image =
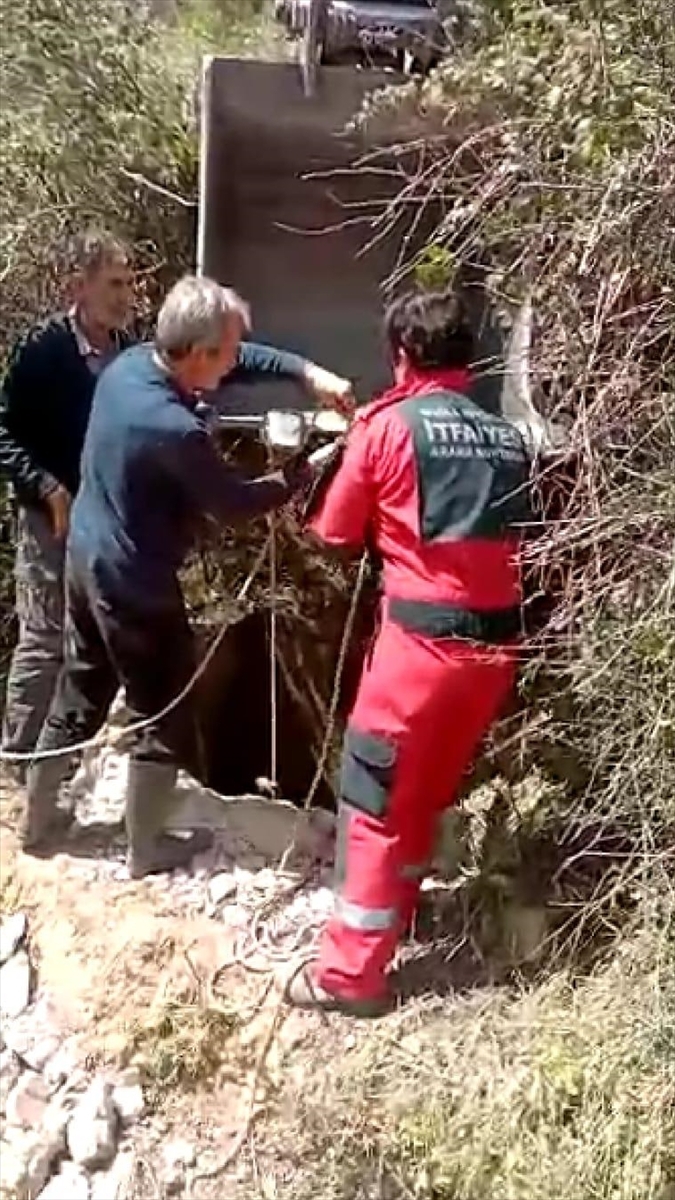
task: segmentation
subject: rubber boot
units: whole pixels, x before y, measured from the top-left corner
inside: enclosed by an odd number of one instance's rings
[[[67,753],[57,756],[41,758],[31,763],[27,771],[26,782],[27,794],[21,829],[22,849],[29,851],[45,847],[50,840],[65,832],[73,822],[72,813],[58,806],[60,786],[69,778],[72,765],[72,756]]]
[[[131,878],[139,879],[147,875],[170,871],[187,866],[195,855],[207,851],[213,843],[213,834],[206,830],[197,830],[187,838],[179,838],[163,832],[166,821],[175,801],[176,768],[173,764],[130,759],[127,785],[125,817],[128,841],[127,865]]]

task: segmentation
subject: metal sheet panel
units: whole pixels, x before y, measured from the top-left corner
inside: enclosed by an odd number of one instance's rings
[[[295,64],[213,57],[204,61],[201,95],[202,118],[198,250],[198,270],[236,287],[252,305],[255,338],[298,352],[352,379],[363,402],[390,380],[380,332],[384,296],[382,287],[396,263],[405,229],[365,251],[375,231],[371,220],[400,183],[395,172],[353,171],[353,162],[369,148],[347,126],[368,94],[396,79],[389,73],[330,66],[319,70],[315,94],[306,97],[301,73]],[[541,448],[549,439],[531,399],[528,378],[530,305],[514,316],[513,336],[507,341],[479,286],[474,285],[466,292],[482,360],[475,397],[487,410],[505,412],[522,427],[531,425],[533,441]],[[272,407],[307,406],[309,402],[292,384],[259,384],[228,389],[228,408],[241,413],[260,413]],[[430,211],[427,225],[416,228],[416,240],[424,239],[434,218]]]
[[[320,72],[316,94],[310,100],[305,97],[300,73],[294,65],[214,58],[205,63],[202,92],[202,152],[198,258],[199,270],[237,288],[252,305],[255,338],[300,352],[354,380],[361,399],[367,399],[375,388],[387,385],[387,370],[380,338],[382,295],[380,285],[393,267],[396,246],[391,241],[366,254],[361,253],[372,234],[373,195],[393,186],[393,181],[346,171],[364,147],[357,136],[343,133],[366,93],[393,77],[347,68],[326,68]],[[276,386],[239,389],[230,401],[243,411],[297,401],[297,391]]]

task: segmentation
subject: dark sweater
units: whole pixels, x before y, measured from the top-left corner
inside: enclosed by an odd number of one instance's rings
[[[201,516],[205,514],[228,522],[261,514],[281,505],[290,497],[290,489],[281,473],[251,480],[223,461],[210,438],[203,419],[188,400],[181,397],[146,345],[125,351],[104,371],[96,388],[82,459],[82,480],[72,509],[68,546],[72,568],[82,574],[101,602],[143,611],[156,610],[180,602],[177,572],[190,546]]]
[[[0,396],[0,478],[11,479],[20,503],[36,505],[59,483],[75,496],[79,482],[80,460],[97,380],[80,352],[70,319],[67,315],[56,315],[33,327],[15,346],[11,353]],[[238,365],[225,382],[240,382],[254,374],[302,377],[306,363],[298,356],[250,342],[241,344]],[[132,343],[128,335],[117,332],[114,337],[121,351]]]
[[[76,491],[79,478],[79,462],[96,380],[79,348],[70,319],[67,315],[56,315],[34,326],[15,345],[11,352],[0,395],[0,475],[10,479],[21,502],[34,505],[58,484],[63,484],[72,495]],[[121,350],[131,343],[128,336],[120,333],[115,336]]]

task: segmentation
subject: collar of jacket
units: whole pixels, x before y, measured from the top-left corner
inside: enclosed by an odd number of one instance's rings
[[[103,349],[92,344],[82,325],[77,305],[72,305],[66,315],[80,355],[85,359],[93,358],[100,359],[106,359],[114,355],[124,348],[125,340],[123,331],[113,329],[109,330],[110,345]]]
[[[355,421],[366,420],[387,407],[405,400],[432,394],[441,391],[446,391],[464,394],[469,392],[472,382],[472,373],[467,369],[449,369],[437,368],[425,371],[419,371],[409,368],[399,382],[379,395],[369,404],[357,411]]]
[[[471,383],[471,376],[468,369],[462,369],[434,368],[430,370],[418,370],[408,367],[400,381],[382,395],[381,399],[386,398],[391,401],[400,400],[426,395],[440,391],[447,391],[464,393],[468,391]]]

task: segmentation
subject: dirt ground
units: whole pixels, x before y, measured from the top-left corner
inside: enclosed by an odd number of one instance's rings
[[[204,906],[181,894],[175,883],[157,878],[137,883],[123,879],[121,835],[117,827],[80,838],[72,847],[44,860],[20,853],[17,830],[21,802],[18,790],[4,779],[0,807],[0,893],[2,914],[20,909],[28,914],[30,957],[35,970],[37,994],[48,995],[64,1037],[76,1037],[88,1070],[138,1063],[143,1071],[151,1113],[134,1134],[137,1169],[134,1187],[123,1200],[154,1200],[169,1195],[163,1175],[163,1145],[186,1140],[195,1148],[196,1168],[187,1172],[182,1190],[174,1185],[170,1194],[189,1200],[215,1200],[225,1195],[237,1200],[267,1193],[252,1190],[250,1133],[263,1130],[284,1077],[306,1069],[313,1073],[317,1060],[336,1054],[334,1021],[288,1011],[280,1002],[282,984],[288,973],[288,960],[236,963],[238,930],[205,914]],[[208,1171],[231,1155],[232,1165],[212,1178],[196,1178],[200,1171]]]
[[[92,823],[50,857],[38,858],[20,853],[17,828],[21,805],[20,792],[6,781],[2,784],[0,853],[2,913],[21,910],[28,914],[30,955],[36,977],[36,994],[49,997],[62,1036],[76,1038],[85,1067],[91,1071],[135,1065],[141,1068],[150,1115],[133,1132],[136,1178],[119,1200],[221,1200],[266,1200],[306,1194],[300,1190],[305,1168],[296,1125],[296,1101],[316,1096],[316,1111],[320,1114],[322,1088],[339,1080],[344,1065],[365,1046],[397,1041],[400,1024],[416,1020],[414,1004],[375,1024],[291,1011],[281,1002],[283,984],[311,949],[323,919],[313,917],[308,939],[294,934],[292,920],[307,924],[305,904],[326,894],[323,882],[330,873],[330,850],[319,840],[323,861],[315,861],[313,881],[304,865],[293,891],[284,938],[274,931],[274,903],[264,896],[243,914],[236,905],[213,912],[208,880],[176,875],[132,882],[126,878],[118,805],[123,780],[108,764],[101,777],[111,796],[105,823]],[[264,863],[272,863],[287,828],[283,805],[267,810],[251,797],[227,809],[228,834],[257,841],[256,853],[242,851],[241,858],[252,870],[253,885],[278,878]],[[447,966],[449,987],[477,980],[481,966],[455,930]],[[195,1150],[195,1162],[178,1181],[166,1178],[165,1146],[186,1140]],[[426,992],[425,971],[435,973],[445,948],[443,941],[419,961],[417,987]],[[347,1200],[385,1196],[373,1183],[375,1190],[344,1192]],[[84,802],[100,807],[96,790]],[[78,800],[78,819],[91,816]]]

